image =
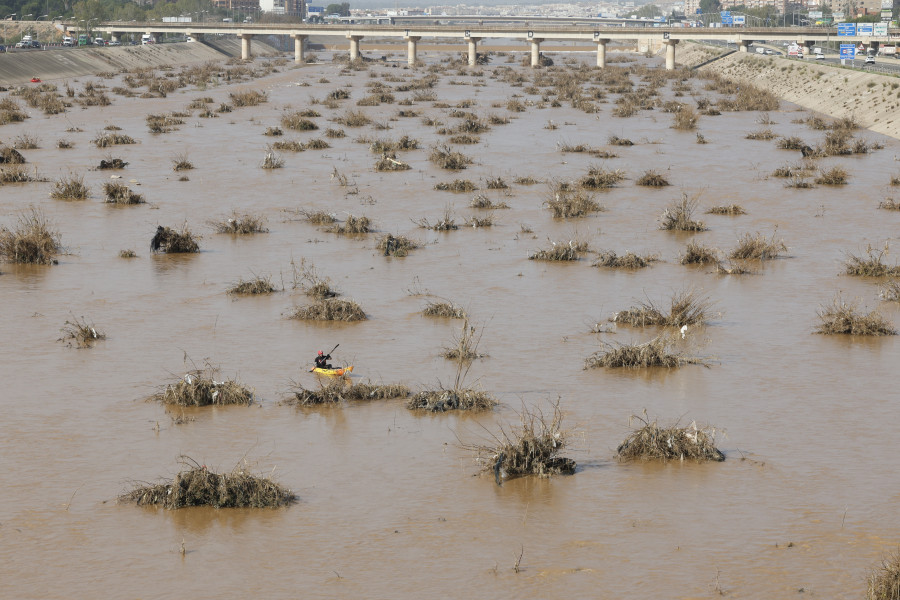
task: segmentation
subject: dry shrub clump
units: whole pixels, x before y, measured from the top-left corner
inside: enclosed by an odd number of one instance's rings
[[[357,217],[349,213],[347,217],[343,223],[337,223],[328,228],[328,231],[339,234],[349,235],[368,234],[371,230],[371,220],[367,217]]]
[[[871,571],[867,578],[867,587],[865,600],[900,600],[900,550],[883,559],[880,567]]]
[[[128,163],[122,159],[116,157],[108,156],[101,160],[97,168],[99,170],[116,170],[125,168]]]
[[[412,396],[407,403],[407,408],[411,410],[424,410],[432,412],[444,412],[452,410],[483,411],[492,409],[497,404],[497,400],[489,393],[481,389],[465,388],[446,389],[440,387],[436,389],[420,391]]]
[[[705,223],[699,221],[694,221],[692,218],[693,213],[697,208],[699,204],[699,195],[691,196],[683,192],[681,198],[673,202],[665,211],[661,217],[661,222],[660,229],[674,231],[706,231]]]
[[[382,172],[389,171],[399,171],[411,169],[411,166],[407,163],[397,160],[395,156],[391,156],[387,153],[383,153],[379,159],[376,162],[374,167],[376,171]]]
[[[634,144],[630,139],[624,138],[614,135],[613,135],[608,138],[607,143],[613,146],[633,146]]]
[[[625,172],[619,169],[608,169],[597,166],[590,166],[587,174],[579,180],[579,186],[589,189],[607,189],[613,187],[617,184],[625,179]]]
[[[716,206],[711,207],[707,210],[707,214],[734,216],[742,215],[746,214],[745,209],[739,205],[735,204],[730,205]]]
[[[170,405],[187,406],[230,405],[236,404],[249,405],[253,400],[253,391],[236,380],[223,378],[221,382],[216,380],[221,376],[219,368],[207,365],[203,368],[191,370],[175,383],[166,385],[162,390],[153,395],[149,399]]]
[[[821,321],[814,333],[831,335],[835,334],[879,336],[886,335],[896,335],[897,332],[892,323],[880,314],[877,310],[867,313],[858,312],[858,302],[849,303],[843,301],[838,294],[830,305],[821,307],[817,314]]]
[[[819,176],[815,180],[816,183],[822,185],[842,185],[847,184],[849,175],[845,169],[839,166],[835,166],[829,169],[820,170]]]
[[[440,182],[434,185],[434,189],[441,191],[464,192],[470,192],[478,189],[476,184],[469,180],[457,179],[451,182]]]
[[[210,223],[218,233],[237,234],[243,235],[245,234],[268,233],[265,217],[261,215],[247,214],[240,215],[236,211],[227,220],[211,221]]]
[[[194,164],[190,161],[187,153],[184,152],[177,155],[171,159],[174,171],[177,172],[194,169]]]
[[[126,184],[118,182],[105,182],[102,187],[107,203],[122,204],[126,205],[141,204],[146,203],[142,195],[131,190]]]
[[[99,134],[92,142],[99,148],[104,148],[115,145],[129,145],[137,143],[133,138],[127,135],[111,131],[109,132]]]
[[[182,456],[180,460],[190,468],[178,473],[173,480],[151,485],[141,485],[117,498],[119,502],[132,502],[138,505],[157,505],[170,510],[194,506],[210,506],[216,508],[274,508],[288,505],[296,501],[296,495],[290,490],[285,488],[266,477],[252,475],[242,467],[236,467],[231,473],[217,474],[189,458]]]
[[[74,346],[78,348],[90,348],[95,341],[105,339],[106,335],[103,331],[97,330],[93,323],[89,324],[83,316],[79,319],[74,317],[70,320],[67,320],[61,329],[62,337],[58,340],[66,343],[70,346]]]
[[[319,126],[313,121],[307,118],[305,118],[304,113],[298,112],[282,115],[281,121],[281,125],[286,128],[298,131],[307,131],[318,130]]]
[[[284,165],[284,160],[275,150],[272,146],[267,146],[265,150],[264,158],[260,168],[267,169],[273,169],[282,168]]]
[[[668,312],[657,306],[651,301],[643,302],[626,310],[618,312],[609,320],[618,323],[624,323],[635,327],[656,326],[679,328],[686,325],[696,325],[704,322],[712,305],[711,301],[691,290],[683,290],[672,295]]]
[[[355,322],[368,319],[366,315],[357,302],[348,299],[326,298],[307,306],[299,307],[289,316],[293,319],[304,320]]]
[[[458,226],[453,216],[451,209],[446,208],[443,216],[433,223],[429,222],[426,217],[414,222],[420,227],[436,231],[449,231],[458,229]]]
[[[886,243],[884,247],[879,250],[868,245],[865,257],[849,254],[845,266],[845,271],[848,275],[874,277],[881,277],[888,276],[895,277],[900,275],[900,266],[889,266],[885,264],[883,260],[889,251],[889,245]]]
[[[719,251],[714,248],[707,247],[696,241],[690,241],[687,245],[680,261],[682,265],[695,264],[719,264]]]
[[[451,302],[431,302],[429,301],[423,311],[423,315],[427,316],[462,319],[466,317],[466,312],[462,307],[458,306]]]
[[[548,248],[537,250],[529,256],[529,260],[556,261],[574,261],[579,259],[580,255],[588,250],[588,243],[575,239],[567,241],[551,242],[551,246]]]
[[[306,258],[302,258],[299,265],[292,259],[291,263],[293,274],[293,289],[301,288],[306,295],[317,300],[322,300],[339,296],[339,292],[332,288],[330,279],[320,275],[318,271],[312,263],[307,263]]]
[[[777,230],[771,238],[766,238],[757,232],[755,236],[749,233],[745,234],[738,240],[738,245],[729,253],[729,258],[736,260],[763,260],[775,258],[788,249],[783,240],[776,240]]]
[[[14,148],[4,145],[0,145],[0,164],[24,164],[26,160],[23,155]]]
[[[376,248],[382,251],[384,256],[404,257],[408,255],[409,251],[419,247],[418,243],[410,239],[403,236],[395,236],[388,234],[379,239]]]
[[[694,109],[688,105],[682,105],[677,112],[674,113],[672,128],[678,130],[688,131],[693,130],[696,128],[699,117]]]
[[[307,389],[298,384],[293,388],[291,396],[285,403],[306,406],[335,403],[345,400],[352,401],[388,399],[406,397],[410,395],[410,389],[404,384],[379,384],[368,382],[350,383],[347,379],[337,378],[329,381],[317,389]]]
[[[55,256],[62,251],[59,232],[55,230],[50,222],[40,209],[36,207],[32,207],[19,216],[15,228],[11,229],[0,225],[0,257],[9,262],[16,263],[39,264],[56,264]]]
[[[881,288],[880,294],[879,294],[882,300],[888,302],[900,302],[900,281],[893,279],[884,283]]]
[[[464,169],[470,164],[472,164],[473,160],[460,152],[453,150],[448,146],[442,146],[434,145],[431,149],[429,160],[441,168],[448,170],[460,170]]]
[[[470,204],[470,208],[483,209],[508,209],[510,208],[508,204],[504,202],[498,202],[496,203],[492,201],[486,196],[482,194],[479,194],[474,196]]]
[[[658,257],[654,255],[639,255],[630,251],[620,256],[613,250],[608,250],[600,253],[597,260],[591,265],[595,267],[602,267],[628,269],[636,269],[648,267],[652,262],[658,261]]]
[[[194,236],[185,223],[182,227],[181,231],[176,231],[168,227],[159,226],[151,241],[151,252],[161,251],[167,253],[195,253],[199,252],[199,245]]]
[[[464,446],[464,448],[474,452],[483,472],[493,472],[496,484],[501,485],[503,480],[532,475],[543,477],[562,474],[574,474],[577,465],[574,460],[559,455],[567,445],[569,435],[562,427],[562,413],[557,402],[553,406],[553,414],[549,419],[539,410],[524,409],[520,415],[520,426],[513,429],[504,427],[486,443]]]
[[[632,415],[628,422],[630,427],[633,418],[644,424],[631,433],[617,449],[616,456],[619,461],[642,460],[657,460],[666,461],[670,460],[725,461],[725,455],[714,446],[717,430],[712,427],[698,427],[694,421],[688,427],[679,427],[677,422],[668,427],[660,427],[656,420],[650,421],[645,410],[643,416]]]
[[[227,294],[238,295],[259,295],[274,293],[277,289],[272,285],[270,276],[257,276],[249,280],[242,279],[227,290]]]
[[[550,192],[550,196],[544,203],[553,213],[554,218],[578,218],[586,216],[591,213],[603,211],[604,207],[595,200],[591,194],[580,188],[576,188],[564,183],[554,185]]]
[[[60,179],[56,181],[50,193],[50,197],[54,199],[65,200],[85,200],[89,195],[89,189],[84,183],[84,176],[78,177],[74,175],[70,175],[69,177]]]
[[[233,107],[243,107],[256,106],[267,101],[268,99],[266,93],[255,90],[249,90],[229,93]]]
[[[649,187],[664,187],[670,185],[669,181],[667,180],[665,176],[652,169],[651,169],[644,172],[636,181],[637,185]]]
[[[695,364],[702,363],[701,359],[688,356],[679,351],[671,349],[675,338],[660,336],[641,344],[611,344],[604,342],[604,348],[596,352],[585,360],[585,368],[644,368],[655,367],[676,368],[686,364]]]

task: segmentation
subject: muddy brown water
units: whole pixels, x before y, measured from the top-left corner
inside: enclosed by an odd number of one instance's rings
[[[0,579],[9,598],[89,598],[114,590],[117,597],[353,597],[642,598],[781,597],[858,598],[863,594],[866,571],[900,542],[900,482],[892,476],[900,447],[891,412],[897,397],[898,340],[813,336],[817,310],[837,293],[897,320],[898,306],[879,302],[877,281],[841,276],[844,255],[895,240],[900,214],[876,209],[897,169],[897,141],[862,131],[858,135],[886,146],[870,155],[821,159],[820,165],[841,165],[853,173],[848,186],[795,190],[768,174],[800,155],[743,136],[759,127],[757,112],[699,118],[708,145],[697,145],[695,133],[671,130],[671,115],[653,110],[625,119],[611,117],[611,102],[592,115],[565,106],[506,113],[506,100],[524,92],[490,78],[499,60],[479,77],[446,73],[436,90],[441,101],[475,100],[477,112],[512,117],[461,150],[476,162],[462,173],[442,171],[428,161],[428,146],[444,139],[417,118],[393,118],[401,107],[453,124],[455,120],[429,102],[361,108],[392,129],[351,128],[327,150],[284,154],[285,169],[261,170],[267,136],[286,107],[303,108],[341,85],[353,94],[337,111],[318,105],[320,131],[284,135],[303,140],[317,136],[366,92],[371,72],[421,78],[426,71],[379,66],[345,76],[333,63],[291,68],[248,84],[176,92],[163,99],[114,99],[113,105],[47,117],[29,108],[30,120],[0,129],[4,142],[27,132],[40,138],[43,148],[25,152],[31,166],[50,179],[83,173],[94,194],[87,202],[49,200],[50,182],[0,187],[0,222],[9,226],[21,210],[34,203],[56,222],[68,251],[53,268],[0,265],[2,419],[0,423]],[[467,379],[496,394],[503,404],[489,415],[415,414],[399,399],[302,410],[279,404],[292,380],[315,385],[306,369],[317,351],[341,343],[334,360],[355,364],[354,377],[421,387],[452,383],[454,366],[438,356],[460,324],[420,315],[427,298],[409,292],[424,291],[463,304],[484,333],[480,348],[490,356],[475,363]],[[597,159],[557,151],[558,142],[603,146],[612,133],[638,142],[604,164],[627,171],[630,179],[598,197],[608,210],[588,218],[556,222],[542,206],[548,188],[541,184],[485,193],[512,206],[494,213],[499,225],[437,234],[418,229],[410,219],[438,219],[449,206],[461,223],[472,195],[433,191],[434,183],[455,179],[578,178]],[[640,371],[582,370],[582,361],[602,344],[648,340],[657,332],[620,327],[595,335],[591,328],[640,300],[659,301],[692,286],[716,302],[708,325],[689,329],[683,347],[709,358],[709,367]],[[159,510],[115,503],[135,482],[175,476],[181,454],[221,471],[243,462],[296,491],[299,503],[281,510]],[[460,447],[516,422],[523,406],[547,409],[559,398],[579,466],[575,476],[492,482]],[[613,452],[630,431],[629,416],[645,410],[663,422],[696,420],[723,428],[724,464],[617,464]],[[189,368],[208,361],[257,390],[257,405],[185,411],[195,420],[176,426],[165,408],[142,399]],[[764,263],[751,275],[730,277],[680,265],[676,257],[691,238],[728,250],[743,233],[774,234],[791,247],[785,258]],[[287,321],[284,314],[307,299],[290,288],[290,260],[306,259],[368,313],[369,321],[338,325]],[[661,261],[636,273],[527,260],[529,252],[577,234],[594,248],[659,254]],[[374,249],[376,236],[339,237],[295,219],[300,208],[371,217],[380,232],[411,235],[425,244],[404,259],[387,259]],[[88,143],[107,124],[116,124],[141,143],[111,150],[131,163],[120,174],[150,201],[144,206],[114,207],[102,203],[100,187],[111,173],[89,170],[109,153]],[[148,134],[145,115],[183,109],[195,96],[227,101],[230,90],[264,88],[270,102],[208,120],[192,116],[172,134]],[[701,215],[710,231],[691,235],[659,231],[657,218],[681,192],[701,193],[702,206],[739,203],[750,213],[739,217]],[[379,174],[361,136],[397,138],[405,133],[420,139],[423,149],[402,153],[410,171]],[[157,225],[184,224],[203,236],[198,256],[151,256],[147,245]],[[238,238],[214,233],[207,220],[227,218],[232,210],[265,214],[271,233]],[[109,336],[90,350],[73,350],[56,341],[65,319],[85,315]],[[225,288],[256,272],[289,288],[265,298],[231,298]],[[783,102],[772,129],[815,143],[823,134],[791,121],[809,115]],[[666,173],[673,185],[661,191],[637,187],[633,180],[649,167]],[[171,158],[186,151],[196,167],[183,182],[171,169]],[[356,195],[330,178],[334,168],[356,183]],[[76,142],[73,150],[55,149],[61,136]],[[117,257],[126,247],[138,251],[136,260]],[[710,94],[694,79],[694,96]]]

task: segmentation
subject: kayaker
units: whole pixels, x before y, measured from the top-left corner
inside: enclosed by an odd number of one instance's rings
[[[330,354],[326,355],[320,350],[315,360],[315,368],[333,369],[332,365],[328,364],[327,361],[331,358]]]

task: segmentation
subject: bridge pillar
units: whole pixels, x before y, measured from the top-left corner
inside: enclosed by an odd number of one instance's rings
[[[304,35],[294,35],[294,45],[295,63],[302,63],[304,60],[304,47],[306,40],[308,36]]]
[[[806,48],[805,52],[804,53],[804,59],[808,57],[813,53],[812,51],[815,44],[815,41],[805,41],[804,44]]]
[[[251,58],[251,44],[252,34],[241,34],[241,57],[243,60],[247,60]]]
[[[610,39],[596,39],[597,47],[597,67],[602,68],[606,68],[606,47]]]
[[[533,38],[531,41],[531,66],[535,67],[540,65],[540,45],[543,40],[539,38]]]
[[[466,39],[468,43],[468,66],[475,66],[477,63],[477,44],[480,38],[468,37]]]
[[[417,42],[422,38],[419,36],[405,36],[408,43],[408,65],[415,65],[417,58]]]
[[[675,47],[679,40],[670,40],[672,39],[663,41],[666,48],[666,70],[675,70]]]
[[[739,51],[745,53],[749,52],[749,46],[754,42],[751,40],[742,40],[739,47]]]
[[[112,32],[110,36],[110,41],[113,42],[117,42],[119,41],[120,33],[118,32]]]
[[[360,56],[360,41],[363,36],[346,34],[348,35],[346,36],[350,41],[350,60],[357,60]]]

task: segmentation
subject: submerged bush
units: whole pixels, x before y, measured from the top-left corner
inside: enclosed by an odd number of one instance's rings
[[[871,336],[896,335],[897,332],[892,323],[880,314],[877,310],[862,314],[858,310],[858,303],[852,303],[844,302],[838,294],[833,300],[831,305],[821,307],[818,312],[820,323],[814,333],[826,334],[867,335]]]
[[[175,383],[167,385],[148,399],[163,403],[184,406],[231,405],[250,405],[253,400],[253,391],[236,380],[223,378],[221,382],[215,380],[221,376],[218,368],[207,365],[203,368],[191,370]]]
[[[18,217],[16,226],[12,229],[0,225],[0,257],[9,262],[18,263],[45,264],[52,264],[56,262],[55,256],[62,251],[59,232],[54,229],[50,222],[40,209],[36,207],[32,207]]]
[[[616,456],[619,461],[642,460],[658,460],[665,461],[672,460],[725,461],[725,455],[715,447],[716,429],[711,427],[698,427],[694,421],[688,427],[679,427],[677,422],[669,427],[660,427],[656,420],[650,421],[645,411],[643,416],[632,415],[631,419],[636,419],[644,425],[630,434],[617,449]]]

